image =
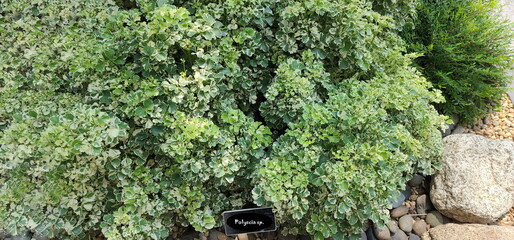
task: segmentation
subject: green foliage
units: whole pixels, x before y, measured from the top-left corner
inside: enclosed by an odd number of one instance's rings
[[[391,205],[387,198],[398,194],[409,174],[417,171],[434,172],[440,154],[441,140],[438,129],[445,119],[429,104],[443,99],[411,65],[413,56],[404,54],[404,45],[397,33],[406,24],[394,22],[403,13],[395,8],[412,9],[414,1],[392,1],[389,6],[385,2],[358,0],[336,1],[323,0],[293,1],[255,0],[203,1],[137,1],[63,0],[18,1],[0,0],[0,72],[0,220],[0,228],[13,232],[29,229],[65,239],[84,239],[100,230],[110,239],[165,239],[173,225],[191,225],[199,231],[221,226],[221,211],[252,206],[272,206],[285,232],[298,233],[307,231],[318,239],[331,236],[337,239],[355,237],[368,219],[381,224],[388,217],[383,211]]]
[[[404,31],[404,37],[410,45],[409,51],[425,53],[425,55],[415,60],[420,70],[433,84],[435,88],[440,89],[447,101],[436,106],[441,113],[448,115],[458,114],[464,122],[471,122],[476,119],[484,116],[491,107],[490,103],[498,103],[502,95],[506,92],[509,80],[505,72],[512,67],[513,52],[509,47],[512,40],[512,24],[509,24],[497,14],[499,7],[498,1],[492,0],[421,0],[418,9],[418,17],[415,23],[415,31]]]

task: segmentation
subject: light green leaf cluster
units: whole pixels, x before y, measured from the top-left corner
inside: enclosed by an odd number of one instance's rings
[[[51,237],[66,234],[83,236],[83,231],[98,225],[105,210],[104,202],[107,198],[109,182],[103,177],[106,173],[105,165],[110,161],[120,156],[120,150],[113,148],[122,142],[127,135],[128,126],[119,119],[91,106],[80,103],[80,99],[69,94],[54,95],[31,91],[16,93],[2,92],[2,109],[7,109],[2,116],[9,115],[13,117],[0,136],[0,206],[2,218],[2,226],[15,232],[20,226],[46,233]],[[10,106],[22,106],[13,110],[6,107]]]
[[[86,239],[100,230],[108,239],[165,239],[174,225],[192,225],[198,232],[221,226],[221,212],[232,209],[255,206],[272,206],[286,232],[312,234],[318,239],[325,237],[348,238],[359,232],[368,219],[381,223],[386,216],[382,211],[389,206],[388,198],[397,193],[408,174],[419,171],[430,173],[437,167],[441,142],[438,130],[444,120],[429,104],[443,100],[411,66],[412,56],[405,56],[403,43],[397,35],[401,24],[396,21],[400,8],[412,5],[413,1],[391,1],[391,6],[368,0],[322,1],[233,0],[221,1],[141,0],[135,1],[63,0],[16,1],[0,0],[0,55],[0,220],[0,228],[13,232],[28,229],[65,239]]]
[[[343,84],[338,84],[337,90],[330,92],[329,97],[324,104],[313,104],[305,107],[299,120],[291,124],[286,134],[281,136],[273,146],[273,151],[260,170],[260,180],[253,193],[258,204],[263,205],[271,204],[278,211],[277,218],[291,226],[290,232],[295,233],[305,225],[309,233],[322,233],[316,237],[321,239],[337,235],[359,234],[364,229],[361,223],[369,219],[380,224],[388,220],[388,216],[380,211],[390,207],[389,197],[403,187],[408,177],[405,173],[424,169],[428,174],[439,165],[433,159],[438,157],[438,152],[441,147],[440,134],[433,123],[442,123],[444,118],[436,114],[432,107],[427,107],[428,101],[441,101],[440,96],[433,95],[427,89],[425,80],[417,75],[414,69],[408,66],[409,59],[397,54],[390,57],[402,61],[404,65],[399,65],[389,75],[381,74],[369,81],[361,81],[349,80]]]

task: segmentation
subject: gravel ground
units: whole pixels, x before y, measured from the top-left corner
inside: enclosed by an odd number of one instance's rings
[[[501,102],[502,109],[499,111],[491,111],[488,116],[475,122],[473,125],[467,125],[464,133],[471,133],[484,136],[491,139],[502,139],[514,141],[514,106],[512,102],[506,94],[502,99]]]

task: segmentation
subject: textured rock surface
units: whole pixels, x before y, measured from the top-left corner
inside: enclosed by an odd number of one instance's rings
[[[510,240],[514,239],[514,227],[508,226],[498,226],[475,224],[455,224],[451,223],[449,224],[442,225],[435,228],[431,228],[428,233],[423,235],[423,240],[484,240],[488,239],[495,240]]]
[[[507,212],[514,204],[514,142],[502,140],[492,140],[473,134],[448,135],[444,140],[442,168],[433,178],[430,197],[434,205],[442,214],[462,222],[483,223],[493,222]]]

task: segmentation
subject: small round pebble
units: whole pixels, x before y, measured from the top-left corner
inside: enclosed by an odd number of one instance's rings
[[[396,218],[402,217],[404,215],[408,213],[409,209],[408,207],[401,205],[403,206],[400,206],[396,208],[391,211],[391,217]]]
[[[414,219],[409,215],[404,215],[406,216],[402,216],[399,220],[399,228],[405,232],[409,233],[410,232],[412,231],[412,227],[414,222]]]
[[[415,234],[420,236],[427,231],[427,225],[425,221],[423,220],[416,220],[413,225],[412,228],[412,229]]]
[[[391,234],[391,239],[394,240],[408,240],[408,237],[405,232],[401,231],[397,231],[397,232],[392,235]]]
[[[379,228],[378,225],[374,224],[373,227],[373,232],[376,237],[380,240],[391,240],[390,233],[389,229],[385,226],[383,228]]]
[[[392,220],[391,220],[387,223],[386,224],[386,225],[390,231],[390,232],[394,233],[399,230],[398,223],[396,221]]]
[[[411,187],[415,187],[421,185],[422,182],[424,178],[422,178],[424,177],[418,174],[415,174],[412,179],[408,181],[408,183]]]
[[[437,211],[432,211],[426,216],[425,220],[427,224],[428,223],[432,228],[443,224],[444,223],[443,216]]]
[[[421,239],[418,235],[414,234],[411,234],[408,239],[409,240],[421,240]]]
[[[427,211],[433,208],[433,206],[428,197],[426,196],[428,195],[423,194],[416,199],[416,212],[419,214],[426,214]]]

